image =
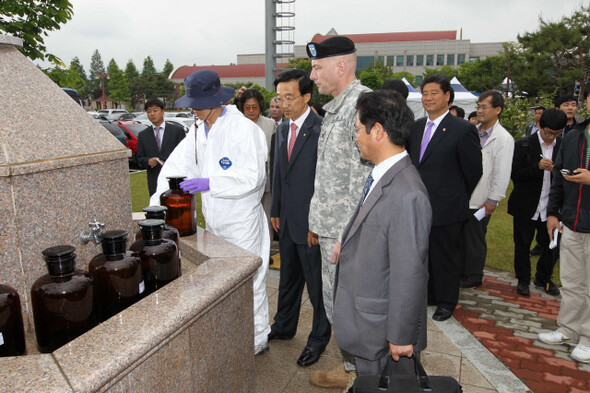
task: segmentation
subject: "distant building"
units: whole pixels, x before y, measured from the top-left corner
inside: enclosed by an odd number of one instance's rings
[[[356,45],[358,58],[357,70],[361,70],[374,63],[390,66],[394,72],[406,71],[416,76],[416,83],[420,83],[424,72],[426,68],[433,68],[449,65],[455,67],[467,62],[500,54],[503,50],[502,42],[474,43],[467,39],[462,39],[462,29],[445,31],[356,34],[343,34],[351,39]],[[199,69],[211,69],[219,73],[222,83],[251,82],[264,85],[264,70],[265,54],[237,54],[237,65],[221,66],[182,66],[173,71],[169,79],[180,84],[183,79],[191,73]],[[338,33],[332,28],[326,35],[316,34],[308,41],[320,42]],[[295,58],[307,58],[305,45],[295,45]]]

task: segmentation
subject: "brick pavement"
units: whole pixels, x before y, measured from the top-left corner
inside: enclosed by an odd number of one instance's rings
[[[516,280],[508,274],[487,271],[482,286],[473,289],[461,289],[460,304],[454,312],[454,317],[533,391],[540,393],[590,392],[590,365],[579,364],[571,360],[570,355],[572,348],[564,345],[548,345],[536,340],[537,333],[557,329],[556,321],[559,310],[559,299],[547,295],[531,286],[531,297],[524,297],[516,294]]]

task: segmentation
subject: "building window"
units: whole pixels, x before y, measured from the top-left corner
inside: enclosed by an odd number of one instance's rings
[[[439,66],[445,65],[444,64],[444,55],[439,55],[441,54],[437,55],[436,60],[436,65]]]
[[[373,65],[375,60],[374,56],[359,56],[357,59],[357,71],[361,71],[365,69],[370,65]]]
[[[400,55],[396,56],[396,66],[398,67],[402,67],[403,65],[404,56],[403,55]]]
[[[377,64],[382,65],[384,65],[385,57],[383,56],[378,56],[377,59]]]
[[[421,75],[417,75],[419,76],[415,76],[415,81],[416,85],[420,85],[423,79],[423,76]]]
[[[413,66],[414,64],[414,56],[412,55],[408,55],[406,58],[406,65],[409,66]]]
[[[394,62],[394,56],[387,56],[387,66],[392,67]]]
[[[434,55],[430,54],[432,55],[426,55],[426,66],[433,66],[434,64]]]
[[[469,60],[469,62],[474,62],[472,61],[478,60],[481,58],[479,57],[470,57]]]
[[[466,55],[464,54],[458,54],[457,59],[457,65],[461,65],[461,64],[465,63],[465,59]]]
[[[447,65],[455,65],[455,55],[453,54],[447,54]]]
[[[423,66],[424,64],[424,56],[422,55],[416,55],[416,66]]]

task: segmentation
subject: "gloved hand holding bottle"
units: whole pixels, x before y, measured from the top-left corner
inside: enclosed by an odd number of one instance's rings
[[[188,192],[192,194],[199,192],[208,191],[209,189],[209,178],[195,178],[189,179],[184,181],[180,183],[180,186],[183,191]]]

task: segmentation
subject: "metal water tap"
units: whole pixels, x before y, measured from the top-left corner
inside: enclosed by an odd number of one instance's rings
[[[79,236],[79,239],[82,244],[86,244],[92,241],[96,244],[100,244],[102,237],[101,228],[105,227],[105,224],[97,221],[95,218],[93,221],[89,222],[88,225],[91,229],[90,231],[86,230],[81,232]]]

